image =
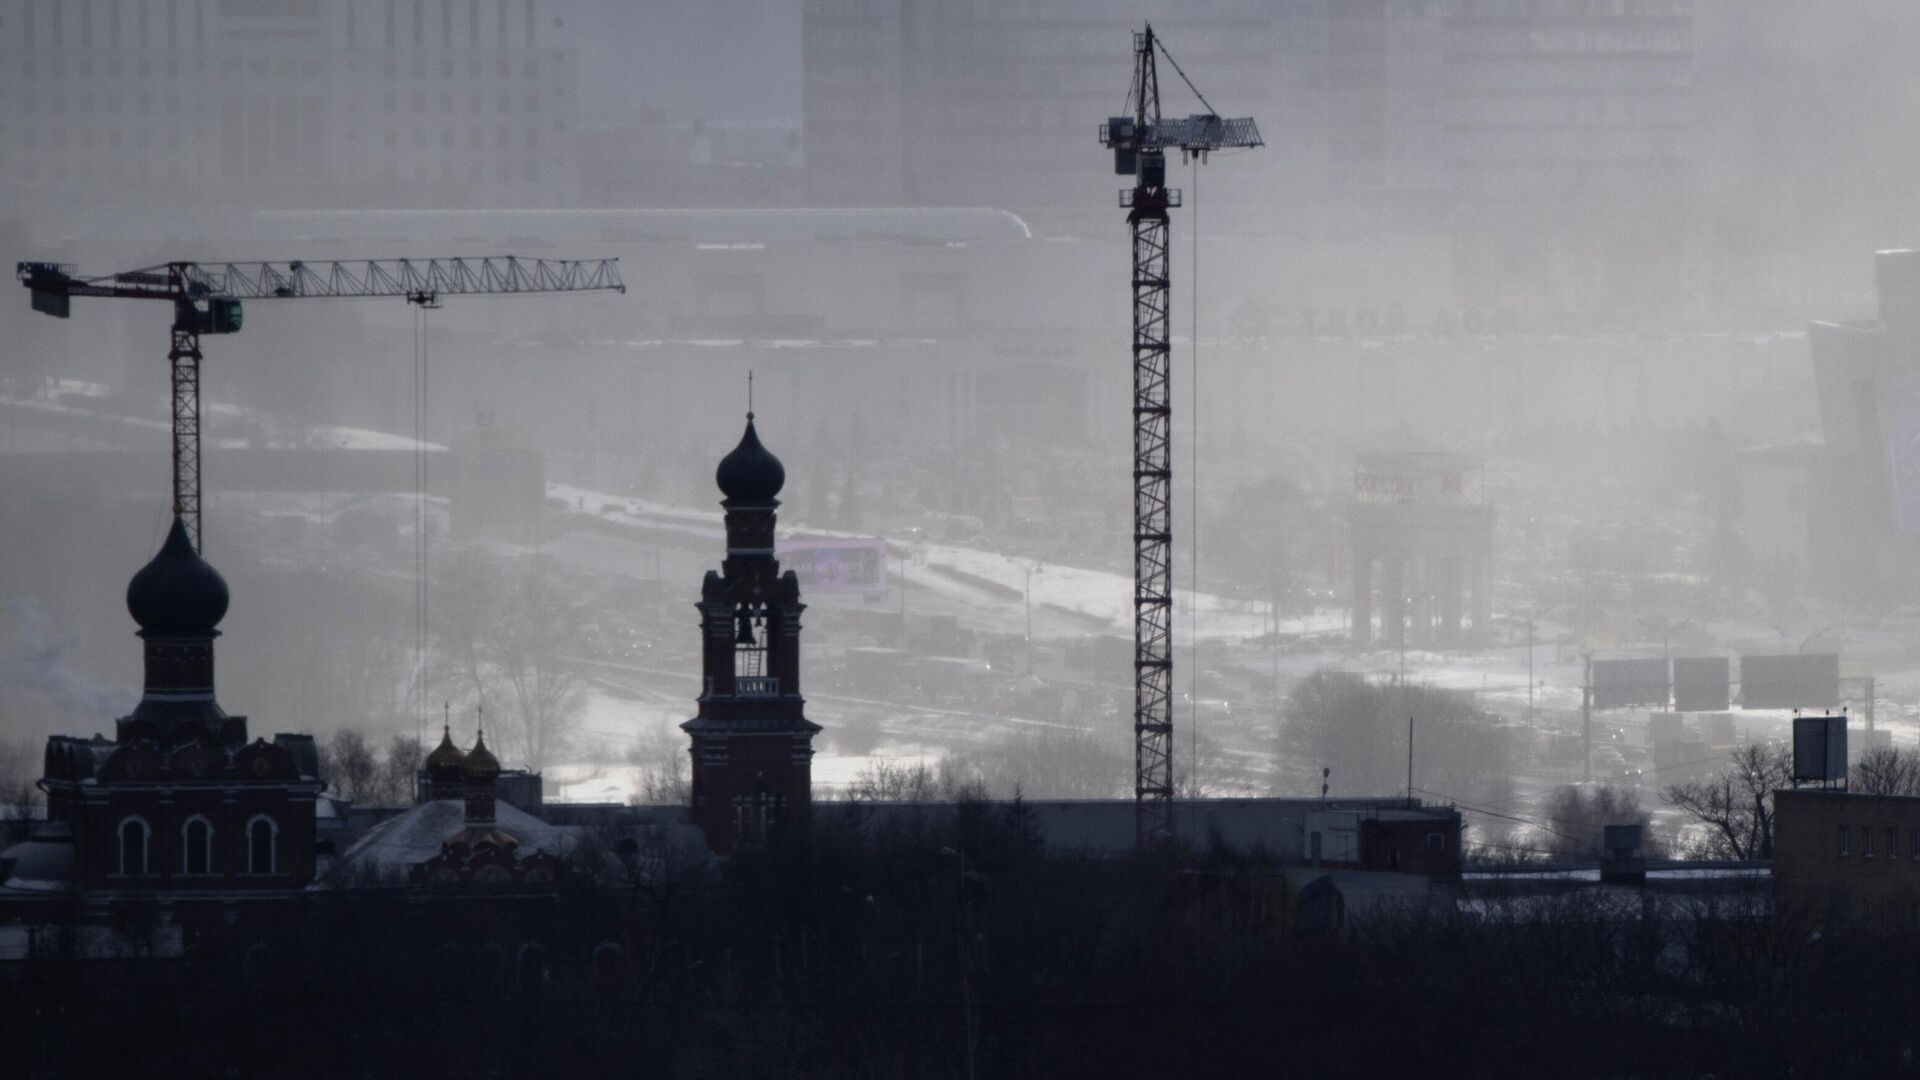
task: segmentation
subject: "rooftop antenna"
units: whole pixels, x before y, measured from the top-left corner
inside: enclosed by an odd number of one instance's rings
[[[753,370],[749,368],[747,382],[748,412],[749,421],[753,418],[754,413],[753,400],[753,385],[754,375]]]

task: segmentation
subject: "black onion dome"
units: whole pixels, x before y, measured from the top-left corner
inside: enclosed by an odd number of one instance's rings
[[[749,413],[746,429],[738,445],[720,461],[716,474],[716,482],[728,502],[751,506],[771,503],[784,485],[785,474],[783,464],[760,443],[753,421],[753,415]]]
[[[460,779],[466,756],[453,743],[450,736],[450,728],[443,727],[443,739],[437,748],[427,756],[424,763],[431,779],[436,782],[456,781]]]
[[[177,516],[159,553],[132,577],[126,592],[127,608],[144,636],[167,637],[210,637],[228,610],[230,594],[222,576],[198,554],[187,535],[183,522]]]
[[[473,749],[466,754],[463,767],[467,778],[471,781],[491,782],[502,771],[499,761],[486,747],[483,734],[478,734]]]

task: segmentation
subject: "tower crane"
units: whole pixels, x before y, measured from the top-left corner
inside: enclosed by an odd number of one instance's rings
[[[1178,147],[1184,160],[1204,162],[1211,151],[1224,148],[1251,148],[1263,145],[1253,118],[1222,119],[1159,42],[1150,24],[1134,38],[1134,73],[1127,102],[1133,114],[1111,117],[1100,129],[1100,142],[1113,151],[1115,174],[1134,177],[1134,186],[1118,195],[1132,233],[1132,303],[1134,536],[1135,556],[1135,758],[1136,840],[1143,847],[1165,842],[1173,837],[1172,592],[1169,209],[1181,206],[1181,192],[1166,185],[1166,151]],[[1163,55],[1208,112],[1170,120],[1161,117],[1155,54]]]
[[[242,326],[242,300],[398,297],[423,308],[438,308],[440,297],[625,290],[615,259],[557,260],[504,257],[447,258],[309,262],[175,262],[93,278],[77,277],[72,265],[43,262],[17,263],[17,277],[30,291],[33,310],[67,319],[73,297],[106,297],[168,301],[174,306],[168,357],[171,369],[173,507],[198,551],[201,545],[200,436],[200,336],[238,333]]]

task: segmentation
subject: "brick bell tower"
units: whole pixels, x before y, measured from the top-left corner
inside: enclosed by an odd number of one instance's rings
[[[704,832],[714,853],[725,856],[744,848],[763,848],[805,827],[810,807],[810,765],[813,737],[821,728],[804,717],[799,656],[802,605],[795,573],[781,572],[773,546],[778,494],[784,483],[784,467],[760,442],[750,412],[742,439],[717,467],[716,481],[723,495],[727,553],[720,572],[708,571],[702,585],[703,683],[696,717],[681,726],[691,736],[693,820]]]

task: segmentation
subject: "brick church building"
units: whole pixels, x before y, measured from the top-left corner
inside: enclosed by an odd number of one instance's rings
[[[144,648],[144,690],[136,709],[116,722],[114,738],[54,736],[47,741],[42,782],[49,821],[10,855],[32,865],[11,867],[9,886],[78,895],[91,903],[140,898],[171,905],[225,904],[296,893],[314,879],[315,801],[322,788],[313,739],[305,734],[249,739],[247,718],[225,713],[215,696],[214,644],[230,595],[222,576],[202,559],[177,518],[158,554],[132,577],[125,596]]]
[[[692,816],[714,853],[723,855],[776,842],[783,832],[805,829],[810,809],[812,739],[821,728],[805,718],[800,683],[801,600],[795,572],[782,572],[775,551],[776,510],[786,474],[780,461],[760,443],[750,411],[742,439],[717,467],[716,482],[722,493],[727,551],[720,570],[706,573],[699,603],[703,641],[703,682],[696,716],[681,726],[691,737]]]

